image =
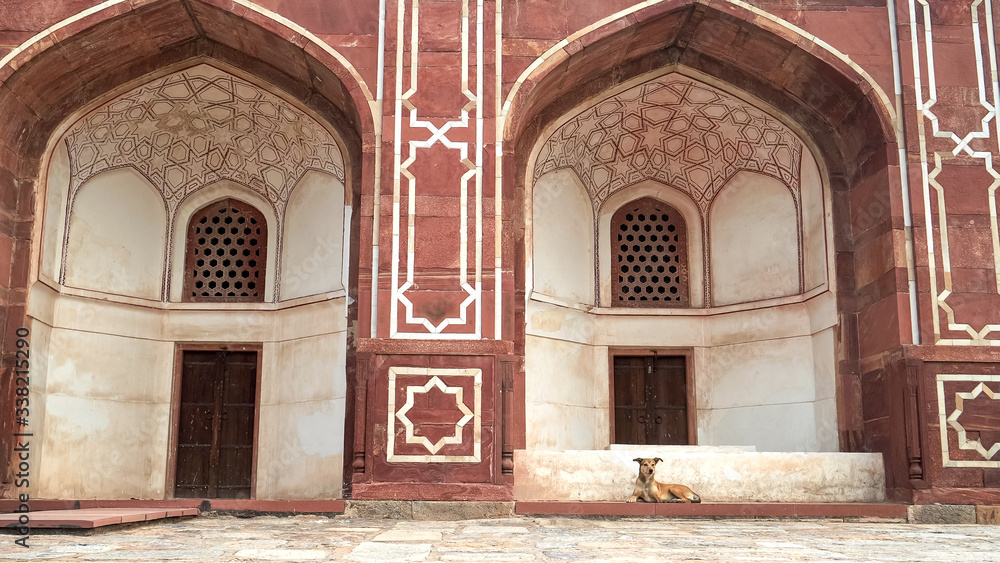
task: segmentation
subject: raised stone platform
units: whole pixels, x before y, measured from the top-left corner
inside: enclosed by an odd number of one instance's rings
[[[756,452],[751,448],[699,446],[617,446],[609,450],[532,451],[519,450],[514,453],[515,475],[514,497],[518,501],[584,501],[621,502],[630,497],[638,471],[637,457],[660,457],[656,475],[657,481],[689,485],[707,503],[880,503],[886,500],[883,460],[880,454],[856,453],[804,453]]]
[[[815,518],[852,520],[907,521],[909,508],[914,508],[905,504],[883,503],[706,503],[696,504],[674,503],[576,502],[532,501],[517,501],[515,513],[519,515],[620,516],[737,518]],[[967,516],[963,513],[963,519],[952,523],[967,523]]]

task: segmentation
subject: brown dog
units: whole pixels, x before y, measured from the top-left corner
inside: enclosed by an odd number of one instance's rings
[[[648,502],[668,502],[701,503],[701,498],[687,486],[678,484],[665,484],[657,482],[654,478],[656,464],[663,460],[659,458],[636,458],[633,460],[639,463],[639,473],[632,496],[626,502],[632,503],[641,500]]]

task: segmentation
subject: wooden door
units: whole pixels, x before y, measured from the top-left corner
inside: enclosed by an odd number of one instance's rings
[[[686,358],[682,356],[614,356],[614,396],[615,443],[651,445],[685,445],[689,443],[688,428]]]
[[[256,400],[257,352],[197,351],[184,351],[183,358],[174,497],[182,498],[251,498],[254,424]]]

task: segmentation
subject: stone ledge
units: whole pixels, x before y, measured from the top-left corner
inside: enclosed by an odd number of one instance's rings
[[[514,456],[515,468],[514,495],[515,501],[582,501],[623,502],[631,495],[638,470],[634,457],[662,457],[657,467],[656,480],[665,483],[681,483],[690,487],[707,503],[881,503],[886,501],[884,468],[881,454],[861,453],[787,453],[676,447],[666,451],[656,447],[632,446],[624,449],[551,451],[516,450]]]

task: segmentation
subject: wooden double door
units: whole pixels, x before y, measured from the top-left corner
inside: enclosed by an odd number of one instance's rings
[[[689,445],[688,387],[687,382],[687,358],[683,356],[613,356],[614,415],[614,442],[620,444],[663,445]]]
[[[177,439],[176,464],[174,496],[178,498],[215,498],[248,499],[252,497],[252,484],[254,449],[254,427],[256,411],[258,352],[214,350],[212,351],[183,351]]]

